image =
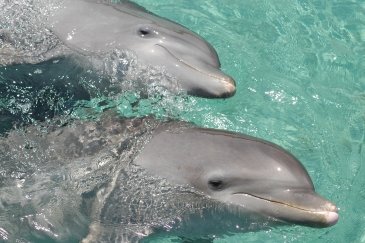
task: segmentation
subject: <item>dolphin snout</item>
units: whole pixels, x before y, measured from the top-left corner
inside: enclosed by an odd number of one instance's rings
[[[213,65],[206,61],[196,57],[183,55],[172,47],[167,47],[162,44],[155,44],[155,46],[161,48],[165,53],[167,62],[160,64],[168,68],[169,72],[179,80],[179,85],[182,89],[186,90],[189,95],[191,95],[208,98],[227,98],[233,96],[236,90],[236,84],[233,78],[221,71],[219,66]]]
[[[331,226],[337,223],[339,217],[337,212],[328,212],[325,216],[325,224],[326,228],[327,226]]]
[[[188,92],[186,92],[190,95],[198,96],[208,98],[228,98],[233,96],[234,95],[236,91],[236,87],[235,82],[232,78],[228,77],[223,77],[225,78],[219,78],[211,79],[205,82],[204,83],[204,79],[200,80],[200,85],[191,86],[187,88]]]
[[[313,191],[303,192],[298,192],[292,191],[289,193],[279,193],[272,190],[267,193],[244,193],[240,192],[234,193],[230,201],[237,204],[242,204],[243,200],[246,206],[249,205],[253,210],[265,215],[271,216],[284,221],[319,228],[328,227],[336,224],[339,218],[337,207],[328,200],[324,199]]]
[[[314,227],[319,227],[319,228],[332,226],[332,225],[336,224],[339,218],[338,212],[338,208],[332,203],[324,199],[318,195],[310,192],[310,194],[305,196],[308,198],[302,198],[307,200],[303,202],[299,202],[295,203],[291,202],[287,202],[287,206],[293,210],[292,217],[288,217],[292,219],[287,220],[290,221],[309,226]],[[298,211],[295,214],[294,211]]]
[[[220,70],[214,69],[209,66],[205,70],[192,68],[195,72],[194,77],[199,79],[199,82],[193,85],[190,85],[190,91],[187,92],[190,94],[197,95],[202,97],[211,98],[227,98],[231,97],[235,94],[236,90],[236,83],[234,79]]]
[[[337,222],[339,218],[338,212],[338,208],[333,204],[329,202],[324,205],[324,209],[325,211],[323,212],[324,220],[324,227],[331,226],[337,223]]]
[[[236,84],[233,78],[229,77],[225,77],[227,78],[222,79],[221,83],[224,88],[224,91],[223,91],[221,96],[219,97],[226,98],[230,97],[234,95],[236,91]]]

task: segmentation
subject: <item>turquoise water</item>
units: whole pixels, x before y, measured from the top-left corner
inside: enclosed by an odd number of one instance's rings
[[[195,98],[145,99],[135,104],[139,97],[133,93],[122,96],[116,99],[96,98],[82,105],[97,112],[116,104],[118,109],[125,116],[143,115],[151,113],[164,117],[169,116],[193,122],[201,126],[223,129],[245,133],[272,141],[286,148],[302,161],[312,178],[317,191],[325,197],[336,203],[340,210],[340,221],[333,227],[322,229],[315,229],[299,226],[292,226],[277,228],[267,231],[233,234],[215,240],[214,242],[365,242],[365,175],[363,146],[365,127],[365,1],[311,1],[277,0],[273,1],[241,0],[179,0],[135,0],[140,4],[153,12],[182,24],[200,34],[214,46],[219,54],[223,69],[237,80],[237,93],[233,98],[222,100],[210,100]],[[25,88],[20,88],[22,100],[14,99],[16,104],[5,104],[2,100],[10,101],[0,96],[0,112],[29,113],[30,108],[25,105],[33,100],[27,96]],[[57,102],[57,106],[47,111],[31,110],[44,113],[57,111],[77,116],[85,116],[82,110],[71,110],[73,103],[66,98]],[[151,237],[148,242],[176,242],[175,238],[161,235],[158,239]],[[45,90],[37,99],[47,103],[53,92]],[[24,121],[32,122],[35,116],[21,115]],[[2,81],[7,80],[10,74],[2,70]],[[1,86],[0,90],[3,94],[11,86]],[[72,66],[66,69],[78,73]],[[87,81],[84,73],[81,78]],[[12,76],[18,72],[14,69]],[[60,77],[66,80],[70,77]]]

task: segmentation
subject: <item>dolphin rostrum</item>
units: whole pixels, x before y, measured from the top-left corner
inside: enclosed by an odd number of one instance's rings
[[[133,68],[136,59],[139,66],[155,68],[161,73],[166,73],[167,81],[161,79],[157,81],[158,85],[173,91],[185,91],[189,94],[198,96],[214,98],[232,96],[235,92],[235,81],[229,76],[220,70],[220,63],[216,52],[212,46],[198,35],[178,24],[150,13],[143,8],[129,1],[122,1],[118,4],[111,1],[87,0],[43,0],[37,1],[22,0],[15,2],[5,2],[0,5],[0,66],[21,63],[35,63],[69,56],[78,57],[78,63],[89,69],[90,65],[117,80],[129,75],[132,80],[138,72],[148,73],[149,68],[143,71]],[[143,78],[145,83],[151,82],[157,71]]]
[[[134,242],[153,233],[166,232],[185,238],[219,235],[229,232],[257,230],[286,222],[315,227],[326,227],[335,224],[339,218],[335,205],[318,195],[307,172],[300,162],[288,152],[273,143],[245,135],[217,130],[200,128],[188,123],[175,121],[163,122],[150,118],[122,119],[114,115],[106,114],[98,121],[74,121],[57,128],[51,126],[33,127],[11,131],[6,137],[0,140],[0,203],[3,211],[0,237],[14,241],[20,237],[36,240],[47,239],[62,241],[105,242]]]

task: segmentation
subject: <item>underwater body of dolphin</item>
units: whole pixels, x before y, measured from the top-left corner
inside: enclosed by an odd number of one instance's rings
[[[32,239],[52,239],[62,241],[81,239],[85,242],[134,242],[155,232],[164,231],[183,237],[220,235],[228,232],[256,230],[284,222],[294,223],[315,227],[326,227],[335,224],[338,219],[337,207],[316,193],[308,173],[298,160],[281,148],[269,142],[244,135],[217,130],[200,128],[184,122],[162,122],[149,118],[127,120],[111,115],[104,115],[99,122],[78,121],[60,128],[38,129],[31,127],[24,131],[14,131],[0,141],[0,201],[9,216],[9,222],[2,225],[3,235],[13,240],[27,228]],[[16,226],[21,228],[17,233]]]
[[[235,81],[220,70],[220,63],[216,52],[213,47],[198,35],[180,25],[152,14],[136,4],[125,0],[115,5],[111,1],[83,0],[63,0],[59,1],[45,0],[30,3],[26,0],[22,0],[13,6],[7,6],[14,3],[5,3],[0,13],[5,18],[0,20],[0,65],[6,65],[24,63],[36,63],[72,55],[76,55],[86,58],[91,65],[102,70],[106,56],[114,62],[106,68],[115,75],[115,73],[125,73],[125,60],[128,56],[120,52],[128,51],[136,58],[139,65],[163,68],[175,81],[166,82],[160,85],[174,91],[182,90],[192,95],[214,98],[232,96],[235,92]],[[17,13],[14,9],[18,9],[22,1],[25,7]],[[37,29],[26,25],[38,25]],[[29,6],[33,6],[35,10],[28,10]],[[12,22],[12,18],[21,19]],[[25,24],[20,21],[26,19]],[[124,60],[118,62],[119,58]]]

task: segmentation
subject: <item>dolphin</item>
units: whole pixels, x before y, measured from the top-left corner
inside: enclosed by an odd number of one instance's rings
[[[288,222],[315,227],[326,227],[335,224],[338,219],[337,209],[335,205],[324,199],[315,192],[313,184],[307,172],[301,163],[291,154],[279,146],[264,140],[246,135],[211,129],[193,127],[184,129],[167,127],[166,126],[157,130],[151,140],[136,158],[135,163],[155,175],[165,178],[176,184],[188,184],[209,197],[223,203],[239,207],[243,210],[253,211]]]
[[[32,239],[43,240],[97,242],[136,242],[154,233],[169,232],[182,238],[216,236],[229,232],[258,230],[285,223],[291,223],[314,227],[327,227],[335,224],[339,218],[336,206],[316,193],[312,181],[302,164],[286,150],[270,142],[242,134],[213,129],[201,128],[189,123],[178,121],[160,121],[151,117],[128,119],[121,118],[110,112],[95,121],[74,121],[60,126],[52,125],[14,130],[0,141],[0,202],[6,213],[2,216],[3,225],[1,237],[14,241],[27,230]]]
[[[51,1],[43,0],[35,2],[23,0],[13,6],[7,6],[15,3],[4,3],[0,12],[0,66],[21,63],[36,63],[68,56],[83,58],[77,62],[88,69],[90,65],[117,79],[119,78],[118,73],[126,74],[126,70],[137,60],[138,65],[157,68],[158,72],[167,73],[169,81],[161,81],[159,85],[173,91],[184,91],[191,95],[210,98],[231,97],[235,92],[235,83],[234,79],[220,70],[220,62],[216,51],[210,44],[197,34],[178,24],[155,15],[138,5],[129,1],[122,1],[118,4],[111,1],[87,0],[71,0]],[[151,75],[143,80],[147,83],[151,79]],[[13,17],[20,20],[13,22]],[[21,12],[22,2],[24,8]],[[20,8],[19,12],[14,11]],[[138,72],[134,70],[130,72]]]

